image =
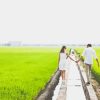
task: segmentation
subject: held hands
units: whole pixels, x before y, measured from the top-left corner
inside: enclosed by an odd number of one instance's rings
[[[80,61],[75,61],[77,63]]]
[[[81,60],[80,59],[75,62],[77,63]]]
[[[76,60],[73,60],[74,62],[78,64],[78,62],[81,60],[74,61]]]

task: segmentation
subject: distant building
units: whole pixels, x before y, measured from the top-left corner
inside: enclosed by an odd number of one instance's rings
[[[8,46],[21,46],[23,44],[19,41],[10,41],[6,44],[8,44]]]

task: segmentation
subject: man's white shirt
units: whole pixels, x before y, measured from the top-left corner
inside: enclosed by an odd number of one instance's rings
[[[83,52],[82,56],[86,57],[85,58],[84,63],[89,64],[93,64],[93,57],[96,59],[97,58],[95,50],[91,47],[86,48]]]

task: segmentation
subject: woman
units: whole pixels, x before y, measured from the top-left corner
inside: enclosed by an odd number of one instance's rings
[[[60,51],[59,58],[59,70],[61,71],[61,75],[63,84],[65,83],[65,72],[68,66],[67,60],[66,59],[68,58],[66,54],[66,46],[63,46]]]

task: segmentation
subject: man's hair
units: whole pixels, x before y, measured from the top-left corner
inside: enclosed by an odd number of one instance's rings
[[[92,44],[87,44],[87,47],[92,47]]]

